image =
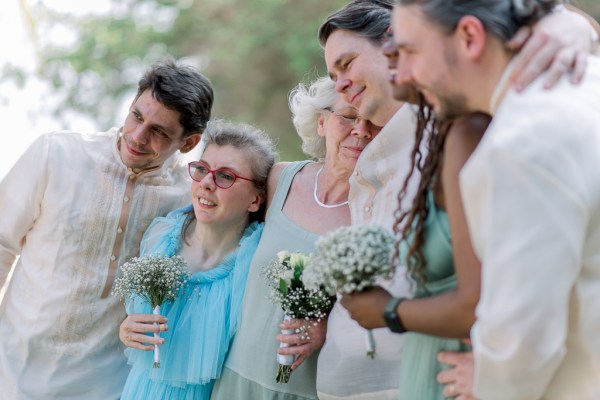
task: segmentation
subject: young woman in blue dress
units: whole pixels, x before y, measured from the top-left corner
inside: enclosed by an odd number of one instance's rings
[[[213,121],[203,136],[204,150],[200,160],[188,164],[191,179],[191,205],[155,219],[146,232],[141,245],[141,255],[159,254],[167,256],[179,255],[185,260],[192,275],[183,292],[175,301],[161,306],[161,316],[153,315],[149,304],[135,299],[126,303],[128,315],[120,327],[120,339],[128,348],[125,352],[132,366],[121,399],[209,399],[215,380],[219,377],[231,342],[238,328],[242,301],[251,260],[262,233],[263,223],[257,222],[262,219],[267,177],[276,157],[272,141],[259,130],[247,125]],[[153,347],[156,343],[161,346],[161,368],[153,368]],[[162,333],[160,338],[148,336],[157,331]]]

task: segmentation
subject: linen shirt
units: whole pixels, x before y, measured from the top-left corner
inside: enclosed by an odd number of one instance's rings
[[[387,328],[373,329],[377,355],[373,361],[366,356],[366,330],[352,320],[348,311],[337,301],[329,316],[326,340],[318,358],[317,379],[317,391],[321,400],[345,399],[367,399],[371,400],[396,399],[398,395],[400,361],[403,341],[403,336],[392,332]],[[398,194],[410,169],[410,154],[413,147],[416,118],[415,109],[406,103],[399,109],[371,143],[365,149],[358,160],[353,175],[350,179],[349,205],[353,225],[376,224],[392,230],[395,220],[394,213],[398,207]],[[399,267],[392,282],[379,282],[396,297],[410,297],[410,288],[404,267]],[[411,203],[419,176],[412,176],[408,195],[405,199],[404,207]]]
[[[30,146],[0,183],[0,285],[5,284],[7,275],[15,259],[19,255],[0,307],[0,387],[3,399],[103,399],[118,399],[129,370],[118,334],[119,326],[125,316],[123,304],[110,293],[117,267],[138,254],[141,237],[153,218],[189,202],[189,180],[186,172],[174,155],[160,168],[136,175],[122,163],[117,146],[119,135],[117,129],[87,136],[71,132],[59,132],[42,135]]]
[[[600,397],[600,60],[591,57],[584,81],[575,87],[564,78],[553,90],[543,90],[543,76],[520,95],[507,87],[508,68],[496,89],[492,102],[493,120],[482,140],[460,174],[461,191],[474,249],[482,261],[481,298],[476,310],[477,320],[471,332],[475,361],[475,395],[482,399],[529,399],[592,400]]]

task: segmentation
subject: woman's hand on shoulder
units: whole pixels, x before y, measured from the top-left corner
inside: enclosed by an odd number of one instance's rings
[[[581,81],[584,75],[587,64],[587,60],[592,50],[592,33],[594,28],[581,10],[568,9],[564,8],[556,11],[537,22],[532,28],[526,27],[522,28],[506,45],[511,49],[520,51],[516,58],[511,75],[511,79],[517,90],[522,90],[544,72],[548,71],[543,85],[547,88],[554,86],[563,75],[570,74],[572,83],[577,83]]]
[[[153,349],[153,345],[160,345],[164,343],[164,339],[159,337],[148,336],[146,333],[163,332],[168,330],[167,320],[164,316],[151,314],[129,314],[120,325],[119,334],[120,340],[128,347],[149,351]]]

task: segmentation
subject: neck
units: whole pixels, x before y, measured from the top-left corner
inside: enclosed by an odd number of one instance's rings
[[[469,75],[472,83],[468,86],[473,89],[470,94],[471,101],[469,105],[473,111],[481,111],[492,115],[493,111],[491,103],[493,96],[500,94],[501,98],[509,87],[510,82],[501,80],[514,54],[506,50],[503,44],[497,39],[491,39],[488,43],[490,44],[486,50],[484,55],[476,67],[478,72]]]
[[[396,100],[390,95],[389,101],[386,101],[383,106],[380,107],[370,120],[370,122],[378,126],[382,127],[386,125],[389,121],[396,113],[402,106],[404,102]]]
[[[351,171],[331,165],[327,161],[318,169],[322,169],[318,177],[315,177],[315,189],[318,200],[327,205],[347,203],[349,191],[349,178]]]
[[[237,247],[247,223],[247,218],[242,223],[225,226],[221,226],[202,224],[195,219],[187,229],[185,236],[187,244],[186,249],[188,261],[191,270],[207,270],[216,266],[230,253]]]

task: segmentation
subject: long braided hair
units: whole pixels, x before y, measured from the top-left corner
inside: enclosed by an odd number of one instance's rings
[[[429,210],[427,199],[428,194],[439,182],[444,146],[447,133],[451,125],[451,120],[439,121],[434,117],[432,108],[425,101],[423,96],[419,94],[417,121],[414,146],[411,155],[411,167],[398,196],[398,208],[394,214],[395,219],[394,229],[397,239],[393,260],[394,264],[405,261],[409,273],[422,287],[427,282],[424,270],[426,262],[422,250],[425,240],[425,223]],[[420,174],[419,184],[411,206],[407,211],[402,209],[403,200],[407,196],[409,183],[416,169]],[[404,260],[400,260],[400,252],[401,244],[406,241],[408,250]]]

